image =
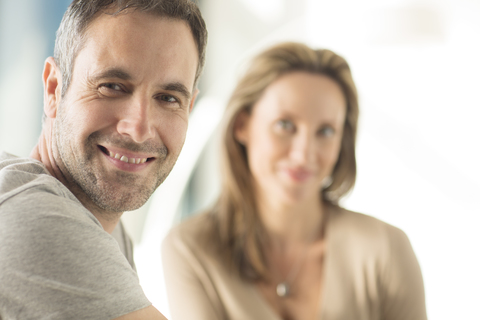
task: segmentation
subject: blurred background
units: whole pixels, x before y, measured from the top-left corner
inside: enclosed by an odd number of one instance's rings
[[[358,177],[355,189],[342,203],[346,208],[375,216],[404,230],[409,237],[422,268],[426,291],[427,310],[430,319],[480,319],[480,311],[477,304],[480,299],[480,183],[479,151],[480,125],[480,0],[198,0],[209,30],[206,68],[199,85],[201,93],[191,117],[186,143],[174,170],[145,206],[134,212],[125,213],[122,219],[136,244],[135,255],[139,276],[147,296],[161,312],[170,315],[164,290],[160,251],[161,240],[173,225],[213,203],[219,190],[217,126],[230,93],[248,58],[278,41],[300,41],[315,47],[328,48],[344,56],[350,64],[359,91],[361,112],[357,151]],[[28,156],[40,132],[43,101],[41,74],[45,58],[53,53],[55,31],[70,0],[0,0],[0,149],[19,156]]]

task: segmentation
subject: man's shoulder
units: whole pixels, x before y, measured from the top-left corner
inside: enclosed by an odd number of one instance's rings
[[[3,176],[8,174],[11,175],[17,175],[21,174],[30,175],[34,175],[49,174],[47,170],[43,164],[39,161],[31,158],[21,158],[10,154],[5,152],[0,152],[0,172]]]
[[[32,218],[36,219],[44,215],[56,215],[67,216],[86,221],[98,224],[96,220],[90,212],[84,208],[75,196],[58,180],[50,174],[42,163],[36,160],[29,158],[20,158],[4,153],[0,153],[0,217],[5,223],[5,219],[11,221]]]
[[[62,183],[52,176],[41,162],[31,158],[20,158],[4,152],[0,154],[0,204],[9,198],[20,194],[29,189],[34,189],[38,192],[42,191],[52,193],[72,200],[76,199],[66,187]]]
[[[43,164],[37,160],[30,158],[24,158],[13,155],[3,151],[0,154],[0,170],[16,170],[23,171],[35,174],[48,174],[48,172]]]

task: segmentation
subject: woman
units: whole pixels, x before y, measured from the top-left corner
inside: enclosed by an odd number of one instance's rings
[[[323,319],[391,319],[414,320],[426,319],[423,282],[419,266],[408,239],[402,231],[374,218],[345,210],[338,205],[339,199],[352,189],[356,177],[355,142],[358,114],[357,95],[349,67],[345,60],[329,50],[313,50],[303,44],[285,43],[273,47],[257,56],[235,89],[226,110],[222,141],[223,187],[218,201],[210,211],[196,216],[172,230],[163,243],[164,270],[173,319],[260,319]]]

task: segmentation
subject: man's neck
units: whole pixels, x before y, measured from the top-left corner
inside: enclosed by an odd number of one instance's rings
[[[83,199],[76,194],[77,199],[83,204],[85,208],[91,212],[97,219],[101,224],[103,228],[107,233],[111,234],[119,222],[121,217],[122,213],[112,212],[108,212],[100,208],[96,205],[91,202],[90,198],[86,199]]]
[[[39,161],[43,163],[48,171],[51,175],[59,180],[63,184],[67,186],[67,182],[65,177],[55,161],[52,150],[53,139],[54,139],[52,130],[51,129],[52,125],[44,125],[37,144],[30,153],[30,157]],[[45,121],[51,121],[49,118]]]

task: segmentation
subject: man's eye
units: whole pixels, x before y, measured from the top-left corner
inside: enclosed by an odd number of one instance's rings
[[[114,83],[104,83],[106,84],[101,84],[100,87],[106,88],[112,90],[118,91],[122,91],[122,87],[118,84]]]
[[[173,96],[169,95],[161,95],[160,98],[160,100],[171,103],[175,103],[179,101]]]

